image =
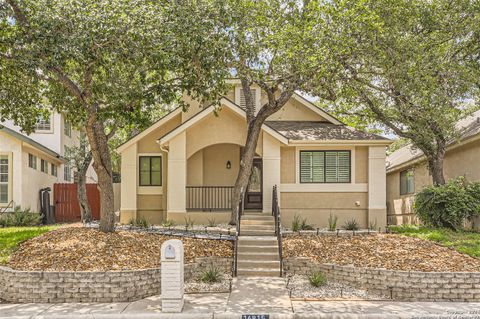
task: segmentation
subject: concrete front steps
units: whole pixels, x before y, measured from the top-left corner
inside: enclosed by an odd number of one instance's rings
[[[240,225],[240,235],[238,238],[237,276],[255,276],[280,277],[280,263],[277,238],[275,235],[275,228],[273,216],[259,212],[246,212],[242,217]]]

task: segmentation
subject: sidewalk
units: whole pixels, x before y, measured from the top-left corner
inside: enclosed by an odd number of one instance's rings
[[[248,307],[240,309],[228,308],[229,294],[222,294],[194,294],[186,295],[184,312],[177,314],[171,314],[161,313],[161,306],[159,296],[147,298],[139,301],[128,303],[98,304],[0,304],[0,319],[8,318],[25,319],[123,319],[131,318],[154,319],[178,318],[219,319],[241,318],[243,314],[270,314],[270,319],[300,319],[329,318],[342,319],[346,318],[367,319],[411,318],[416,319],[480,319],[480,303],[417,302],[353,301],[291,301],[293,312],[284,312],[280,313],[272,310],[279,310],[274,301],[272,305],[250,311]]]

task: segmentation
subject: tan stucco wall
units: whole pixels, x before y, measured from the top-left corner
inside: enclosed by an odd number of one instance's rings
[[[415,222],[414,216],[407,215],[413,213],[413,195],[400,195],[400,172],[410,167],[414,167],[414,174],[415,192],[419,192],[426,186],[432,184],[432,179],[429,173],[425,162],[421,162],[396,171],[387,173],[387,211],[389,215],[389,223],[394,224],[402,224]],[[480,171],[478,163],[480,156],[480,141],[476,141],[448,150],[445,157],[444,164],[444,175],[447,180],[460,176],[464,176],[471,181],[480,181]]]
[[[290,99],[281,110],[271,116],[266,120],[275,121],[295,120],[300,121],[327,121],[322,117],[313,111],[309,109],[298,101],[294,100],[295,99]]]
[[[328,219],[331,214],[338,217],[337,227],[340,228],[347,220],[354,219],[364,228],[367,227],[367,193],[281,193],[281,208],[282,224],[287,227],[291,227],[293,219],[296,213],[303,218],[307,218],[307,223],[314,225],[314,227],[324,228],[328,227]],[[360,201],[360,206],[356,206],[356,201]]]
[[[160,151],[159,144],[158,146],[157,140],[164,135],[172,130],[176,127],[181,124],[182,116],[179,114],[166,123],[149,134],[140,140],[138,142],[138,153],[155,153]]]
[[[363,147],[355,147],[355,164],[356,168],[355,173],[355,182],[358,183],[367,183],[368,181],[368,147],[361,146]]]
[[[230,218],[230,212],[188,212],[186,213],[167,213],[167,219],[174,221],[176,225],[185,225],[185,219],[193,221],[195,225],[207,225],[209,222],[209,220],[214,220],[218,224],[222,223],[224,224],[229,222]]]
[[[295,147],[281,147],[281,183],[295,183],[295,173],[296,175],[295,168]]]

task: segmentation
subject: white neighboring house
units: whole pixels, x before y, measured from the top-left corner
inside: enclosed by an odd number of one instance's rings
[[[35,132],[29,135],[24,134],[19,127],[14,125],[11,121],[0,122],[0,208],[14,205],[32,209],[34,211],[40,211],[39,191],[47,187],[51,187],[51,206],[53,202],[53,183],[74,183],[74,171],[66,162],[64,158],[66,148],[79,144],[80,132],[73,129],[62,114],[54,113],[47,119],[38,120]],[[87,172],[87,183],[95,183],[97,179],[94,169],[90,166]]]

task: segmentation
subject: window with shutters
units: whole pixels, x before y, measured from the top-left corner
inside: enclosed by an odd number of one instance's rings
[[[404,195],[413,194],[414,192],[414,173],[413,169],[410,169],[400,172],[400,195]]]
[[[243,89],[240,89],[240,97],[239,104],[241,108],[245,109],[246,107],[246,103],[245,96],[243,92]],[[257,89],[253,88],[251,88],[251,93],[255,109],[257,108]]]
[[[350,183],[351,179],[351,152],[347,150],[348,151],[300,151],[300,183]]]
[[[10,202],[12,194],[11,193],[12,174],[11,170],[12,164],[11,155],[3,153],[5,154],[0,154],[0,204],[6,204],[0,206],[4,206]]]

